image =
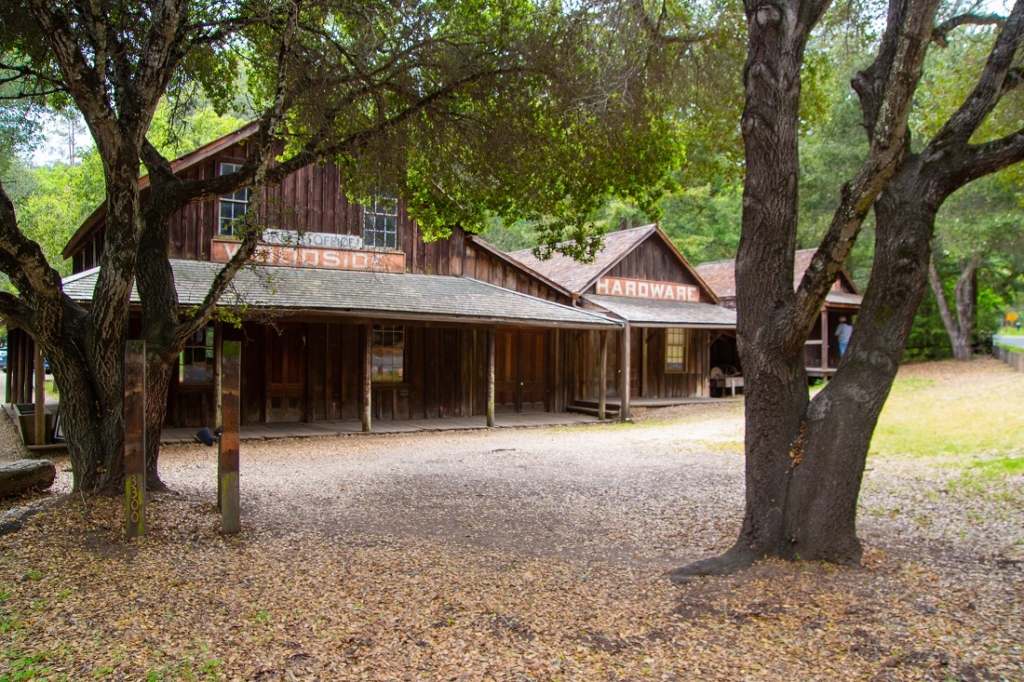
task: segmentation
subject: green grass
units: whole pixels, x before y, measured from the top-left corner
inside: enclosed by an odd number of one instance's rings
[[[871,451],[872,455],[885,455],[935,458],[938,465],[980,469],[1001,476],[1021,473],[1021,460],[1024,455],[1024,392],[1015,376],[998,376],[981,377],[977,383],[969,381],[948,382],[931,379],[907,378],[897,380],[882,412],[872,442]]]
[[[24,682],[40,680],[48,680],[53,681],[70,679],[66,674],[56,675],[51,667],[47,663],[51,657],[48,652],[38,652],[22,655],[6,650],[3,655],[7,660],[7,672],[0,672],[0,682]]]

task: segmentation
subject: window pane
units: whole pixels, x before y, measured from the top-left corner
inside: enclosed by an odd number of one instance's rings
[[[386,325],[373,325],[373,344],[371,356],[372,373],[371,378],[373,382],[401,382],[404,374],[404,346],[403,342],[404,330],[402,326]]]
[[[379,196],[374,198],[364,210],[364,245],[370,247],[397,248],[397,221],[398,203],[396,199],[384,196]]]
[[[686,367],[685,359],[686,357],[686,335],[685,330],[679,329],[667,329],[666,334],[666,372],[680,372],[685,371]]]

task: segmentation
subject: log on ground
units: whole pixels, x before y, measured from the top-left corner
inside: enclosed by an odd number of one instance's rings
[[[54,482],[56,475],[56,469],[54,464],[47,460],[20,460],[0,465],[0,498],[11,497],[19,495],[29,491],[48,489]]]

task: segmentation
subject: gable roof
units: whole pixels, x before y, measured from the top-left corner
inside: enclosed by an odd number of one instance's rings
[[[282,266],[259,265],[244,268],[236,274],[231,288],[220,300],[225,305],[244,303],[252,307],[288,312],[319,313],[403,320],[442,320],[455,323],[504,324],[609,329],[617,327],[618,323],[600,314],[530,296],[466,277],[336,270]],[[180,306],[185,307],[201,304],[223,263],[171,259]],[[64,278],[64,291],[74,301],[91,302],[98,275],[99,267]],[[134,288],[130,299],[135,305],[140,301]]]
[[[703,263],[694,267],[707,284],[711,287],[720,299],[732,299],[736,297],[735,267],[735,259]],[[839,277],[850,289],[854,293],[840,292],[830,292],[827,301],[834,302],[833,297],[841,297],[844,304],[859,305],[862,297],[845,268],[840,271]],[[816,248],[798,250],[795,252],[793,277],[794,289],[797,288],[817,249]]]
[[[610,269],[656,230],[656,224],[609,233],[604,236],[604,246],[596,255],[592,263],[582,263],[557,252],[545,261],[537,258],[530,249],[511,252],[509,255],[533,270],[567,288],[574,294],[580,294],[588,288],[605,272]]]
[[[700,275],[688,262],[656,223],[644,226],[617,231],[604,235],[604,247],[597,254],[593,263],[587,264],[557,253],[547,260],[538,259],[529,248],[508,254],[531,269],[569,289],[575,296],[585,292],[648,238],[658,238],[677,258],[681,267],[687,271],[714,303],[719,302],[715,291],[705,283]]]
[[[465,239],[484,251],[529,277],[542,284],[567,297],[572,298],[572,293],[563,286],[524,264],[478,236],[466,233]]]
[[[250,137],[258,128],[258,123],[252,122],[172,161],[171,170],[175,174],[188,169],[214,155]],[[107,205],[105,200],[86,219],[69,240],[62,251],[62,257],[67,259],[76,251],[97,226],[106,216]],[[148,189],[149,185],[149,174],[140,177],[138,182],[140,193]]]

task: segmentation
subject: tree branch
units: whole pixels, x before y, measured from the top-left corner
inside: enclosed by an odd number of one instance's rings
[[[878,58],[867,70],[859,74],[855,87],[861,96],[865,122],[871,122],[869,153],[855,177],[841,188],[840,201],[827,232],[804,275],[796,293],[796,309],[801,321],[797,329],[808,329],[819,313],[822,301],[844,265],[860,231],[864,219],[888,180],[895,172],[909,145],[908,119],[913,97],[920,79],[938,0],[893,0],[891,5],[899,5],[897,10],[890,9],[889,21]]]
[[[928,148],[934,152],[950,145],[966,143],[996,106],[1006,91],[1005,86],[1010,69],[1014,66],[1016,55],[1024,38],[1024,0],[1016,0],[1009,16],[1001,29],[977,84],[959,108],[929,143]]]
[[[1001,27],[1005,22],[1005,17],[995,14],[981,14],[967,13],[952,17],[937,25],[933,30],[932,41],[944,49],[948,46],[948,34],[958,27],[966,25],[992,25]]]
[[[695,44],[705,41],[708,37],[701,35],[668,34],[663,32],[663,26],[668,10],[663,2],[657,22],[653,21],[646,10],[643,0],[632,0],[630,6],[634,15],[639,21],[649,40],[653,43],[663,45],[676,45],[681,44],[686,45]]]
[[[25,328],[30,311],[21,299],[10,292],[4,291],[0,291],[0,318],[4,323],[10,327],[12,323]]]

